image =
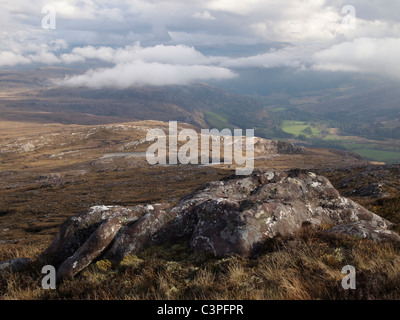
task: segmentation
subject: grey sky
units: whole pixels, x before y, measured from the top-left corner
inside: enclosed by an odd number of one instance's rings
[[[125,86],[147,84],[182,84],[194,80],[225,79],[237,76],[235,70],[252,67],[266,68],[285,67],[301,70],[348,71],[360,73],[373,73],[400,79],[400,65],[396,62],[400,54],[400,2],[393,0],[355,0],[350,3],[340,0],[286,0],[192,0],[188,1],[166,0],[143,1],[139,0],[63,0],[59,1],[19,0],[1,0],[0,5],[0,68],[7,68],[35,63],[50,65],[77,64],[96,60],[109,63],[109,68],[88,70],[86,74],[66,79],[60,84],[73,85],[86,85],[94,87],[113,85],[117,87],[123,82]],[[45,5],[52,6],[56,12],[56,30],[44,30],[41,25],[44,15],[41,10]],[[350,4],[356,9],[356,19],[345,20],[351,24],[342,24],[346,15],[341,8]],[[241,56],[230,54],[223,47],[241,47]],[[265,50],[261,52],[252,50],[257,45],[265,46]],[[204,48],[214,48],[212,56],[206,54]],[[112,82],[121,72],[125,75]]]

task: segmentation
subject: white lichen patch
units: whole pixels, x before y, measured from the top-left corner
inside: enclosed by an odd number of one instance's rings
[[[313,188],[317,188],[321,186],[321,183],[319,182],[314,181],[316,182],[311,183],[311,187]]]

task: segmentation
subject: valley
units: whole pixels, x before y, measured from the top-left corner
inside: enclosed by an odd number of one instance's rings
[[[89,125],[145,120],[170,121],[178,121],[188,123],[203,128],[231,129],[238,128],[251,128],[255,130],[255,135],[263,138],[285,140],[313,147],[333,148],[353,152],[370,160],[391,164],[400,162],[400,116],[397,103],[400,99],[392,83],[382,83],[379,88],[371,89],[370,85],[356,83],[352,86],[289,94],[249,95],[238,95],[204,83],[197,83],[186,86],[146,87],[121,90],[105,89],[99,90],[84,88],[60,88],[54,85],[54,81],[72,73],[79,73],[79,70],[60,68],[40,68],[24,72],[0,72],[0,119],[13,122],[17,121],[47,124],[55,123]]]

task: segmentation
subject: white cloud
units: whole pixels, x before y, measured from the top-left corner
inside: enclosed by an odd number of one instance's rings
[[[124,21],[124,16],[122,10],[118,6],[121,4],[117,1],[114,2],[117,6],[113,6],[111,1],[95,0],[58,0],[56,1],[50,1],[46,2],[46,5],[53,7],[56,11],[58,17],[67,19],[76,20],[87,20],[104,19],[113,21]],[[38,0],[37,2],[38,6],[40,3]]]
[[[223,11],[232,13],[240,15],[245,15],[250,13],[258,8],[264,3],[269,1],[257,0],[238,1],[226,0],[213,0],[211,1],[207,1],[207,7],[213,10]]]
[[[118,63],[127,63],[137,60],[141,60],[145,62],[155,62],[171,64],[191,65],[195,64],[204,65],[212,64],[221,58],[215,57],[209,57],[202,54],[193,47],[182,45],[158,45],[150,47],[142,47],[139,42],[134,45],[126,46],[122,48],[98,47],[90,46],[74,48],[71,52],[71,57],[74,55],[86,59],[94,59],[117,64]]]
[[[207,11],[199,12],[195,13],[193,16],[194,18],[204,20],[213,20],[217,19],[213,16],[212,16],[210,12],[206,10]]]
[[[12,52],[8,51],[2,51],[4,52],[0,52],[0,65],[1,67],[6,66],[14,66],[18,64],[26,64],[31,62],[31,60],[19,54],[16,54]]]
[[[194,48],[183,45],[170,46],[158,45],[151,47],[141,47],[138,42],[134,45],[121,48],[99,47],[88,46],[75,48],[68,54],[63,54],[59,57],[48,56],[49,61],[57,57],[59,63],[64,63],[83,62],[89,59],[98,60],[114,64],[114,67],[93,69],[86,72],[84,74],[67,77],[63,80],[56,83],[60,85],[71,86],[85,86],[95,88],[107,87],[126,88],[134,86],[151,85],[159,86],[166,85],[180,85],[187,84],[194,81],[203,81],[213,79],[227,79],[235,77],[235,73],[228,69],[219,65],[221,61],[226,59],[221,57],[208,57],[195,50]],[[43,57],[44,53],[36,58],[38,59]]]
[[[381,39],[371,38],[360,38],[353,41],[341,43],[333,46],[327,49],[322,50],[314,55],[313,59],[315,63],[313,68],[317,70],[340,71],[349,71],[367,73],[374,73],[388,76],[400,79],[400,65],[398,62],[400,55],[400,38],[385,38]]]
[[[50,65],[59,63],[60,61],[60,59],[53,53],[49,52],[45,49],[44,49],[39,52],[35,54],[28,55],[28,58],[33,62],[46,64]]]
[[[61,62],[66,64],[81,63],[85,62],[86,60],[85,58],[79,55],[73,54],[62,54],[60,57]]]
[[[110,61],[110,62],[114,60],[115,51],[113,48],[107,47],[102,47],[96,48],[92,46],[87,46],[85,47],[77,47],[72,50],[72,54],[79,56],[85,59],[93,59],[106,61]]]
[[[147,63],[139,60],[131,63],[121,63],[112,68],[104,68],[93,70],[88,70],[85,74],[68,77],[56,84],[67,86],[85,86],[93,88],[111,87],[122,89],[135,86],[152,85],[156,86],[173,85],[182,85],[187,84],[193,81],[201,81],[213,79],[227,79],[236,76],[233,72],[228,69],[212,66],[208,66],[194,65],[190,66],[186,65],[176,65],[156,63]]]

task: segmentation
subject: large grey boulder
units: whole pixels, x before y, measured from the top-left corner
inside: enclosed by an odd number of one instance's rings
[[[120,207],[93,207],[88,211],[66,221],[61,227],[59,234],[42,256],[58,267],[58,280],[75,275],[96,259],[108,259],[114,263],[121,261],[124,256],[137,253],[150,246],[173,242],[184,237],[190,237],[191,247],[195,250],[209,252],[218,257],[234,254],[250,257],[265,240],[280,235],[291,235],[306,222],[313,225],[340,225],[345,223],[362,221],[364,225],[384,234],[391,223],[367,210],[353,201],[340,196],[338,192],[327,179],[310,172],[298,170],[286,171],[277,171],[271,170],[263,172],[258,171],[247,177],[233,176],[223,180],[208,183],[182,199],[175,206],[161,205],[147,205],[128,208]]]

